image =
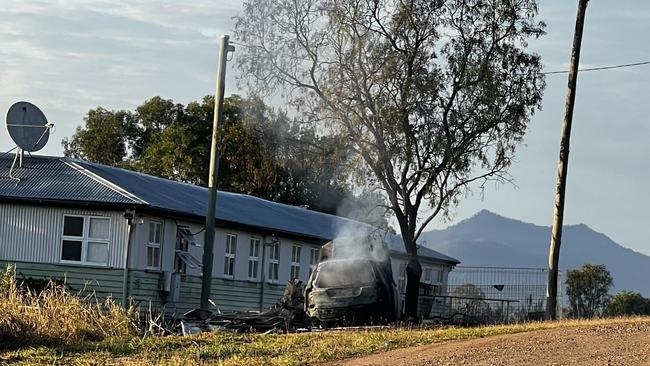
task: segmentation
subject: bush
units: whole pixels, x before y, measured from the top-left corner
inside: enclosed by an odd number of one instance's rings
[[[645,298],[639,293],[628,291],[622,291],[614,296],[607,309],[607,314],[611,316],[619,316],[642,315],[650,315],[650,299]]]
[[[71,293],[66,286],[51,282],[39,292],[20,286],[15,277],[15,271],[11,266],[0,274],[0,348],[43,345],[68,345],[84,341],[101,340],[110,336],[131,336],[139,334],[138,323],[138,312],[135,308],[125,309],[111,299],[100,301],[95,297],[82,298]]]

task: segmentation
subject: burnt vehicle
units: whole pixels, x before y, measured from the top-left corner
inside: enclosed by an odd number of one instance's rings
[[[305,287],[305,313],[313,323],[318,323],[325,326],[382,323],[393,321],[397,318],[398,298],[396,287],[393,278],[390,260],[387,255],[384,259],[378,259],[373,255],[373,249],[371,244],[363,255],[343,255],[345,251],[340,251],[341,255],[333,255],[338,251],[333,241],[324,246],[320,261],[311,275]]]

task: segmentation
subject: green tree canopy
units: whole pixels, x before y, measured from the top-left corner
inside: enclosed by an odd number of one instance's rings
[[[361,203],[350,191],[349,180],[343,172],[348,159],[347,152],[337,139],[320,135],[311,126],[297,124],[285,114],[269,108],[258,98],[244,98],[234,95],[225,98],[221,150],[219,188],[226,191],[248,194],[282,203],[305,206],[320,211],[335,213],[341,206],[359,208]],[[72,137],[62,141],[65,155],[113,166],[118,166],[170,179],[206,186],[208,181],[211,134],[214,104],[214,96],[206,96],[202,100],[190,102],[186,106],[158,97],[151,98],[132,111],[110,111],[100,107],[89,111],[85,119],[85,126],[78,127]],[[361,213],[357,218],[366,219]]]
[[[640,293],[629,291],[621,291],[613,297],[608,307],[606,313],[610,316],[620,316],[643,315],[650,315],[650,299],[644,298]]]
[[[602,315],[610,301],[610,297],[609,292],[613,284],[613,280],[611,275],[604,265],[584,264],[580,269],[568,270],[566,282],[567,290],[567,295],[569,299],[569,315],[578,318],[591,318]]]

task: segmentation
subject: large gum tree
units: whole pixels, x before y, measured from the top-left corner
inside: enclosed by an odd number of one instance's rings
[[[543,35],[544,24],[537,19],[537,0],[244,0],[242,13],[237,18],[234,39],[239,44],[236,56],[240,73],[252,91],[267,96],[283,96],[300,118],[319,125],[321,133],[333,135],[345,142],[360,164],[357,171],[382,190],[396,221],[408,256],[405,316],[416,318],[421,272],[416,242],[431,220],[447,214],[469,190],[491,180],[508,181],[507,170],[534,111],[540,108],[544,86],[540,57],[528,49],[528,41]]]

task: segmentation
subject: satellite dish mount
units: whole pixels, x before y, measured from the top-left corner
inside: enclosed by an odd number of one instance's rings
[[[16,147],[12,150],[17,149],[9,174],[10,178],[19,182],[20,178],[14,177],[12,174],[17,162],[19,167],[22,167],[24,152],[30,153],[41,150],[46,144],[49,138],[49,134],[54,125],[48,122],[44,114],[38,107],[31,103],[22,101],[13,104],[9,109],[6,116],[6,128],[12,140],[16,143]]]

